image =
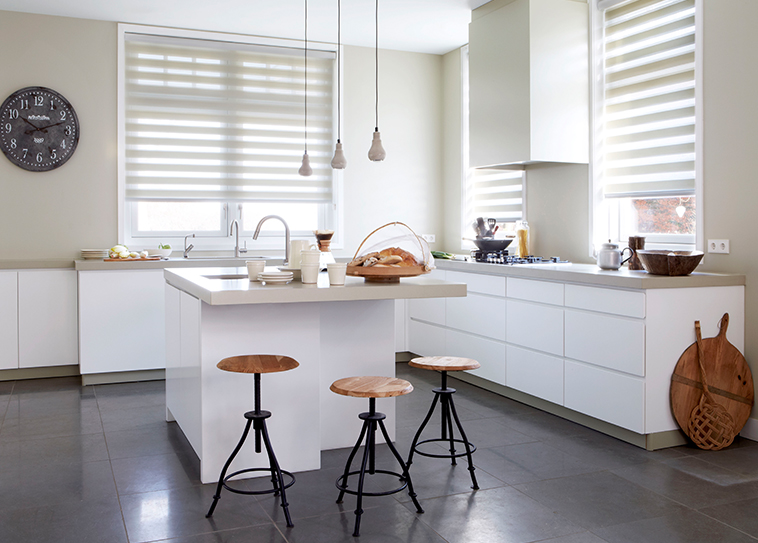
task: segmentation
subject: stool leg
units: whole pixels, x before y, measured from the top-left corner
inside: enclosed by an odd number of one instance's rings
[[[449,436],[449,451],[451,454],[451,464],[455,466],[457,463],[455,456],[455,450],[453,426],[453,422],[450,409],[450,403],[452,400],[452,395],[447,393],[442,396],[441,403],[442,403],[443,421],[443,426],[446,422]],[[445,434],[443,431],[442,439],[445,439]]]
[[[465,447],[469,466],[468,469],[470,473],[473,485],[472,486],[473,489],[478,490],[479,488],[475,474],[475,468],[473,464],[472,457],[471,448],[456,411],[452,395],[449,400],[449,406],[451,410]]]
[[[247,422],[241,438],[237,445],[223,467],[217,486],[215,496],[214,494],[212,504],[206,516],[208,518],[212,516],[220,496],[225,476],[233,460],[239,452],[245,441],[250,430],[252,419],[247,419]]]
[[[376,426],[376,421],[368,420],[368,434],[366,438],[366,444],[359,476],[357,495],[357,504],[355,512],[356,520],[353,536],[358,537],[359,535],[361,516],[363,512],[362,507],[363,489],[367,465],[373,443],[372,436],[375,436]]]
[[[411,445],[409,454],[407,464],[409,470],[412,462],[415,449],[422,432],[430,420],[432,416],[440,396],[436,393],[430,408],[426,416],[414,437]]]
[[[270,466],[272,473],[272,478],[275,474],[275,478],[274,489],[278,488],[276,482],[278,482],[278,487],[281,494],[281,506],[284,511],[287,527],[291,527],[295,526],[292,522],[288,508],[288,503],[286,498],[285,487],[281,470],[272,448],[264,419],[262,422],[260,430],[263,442],[269,456]]]
[[[368,421],[364,420],[359,437],[348,458],[343,476],[343,486],[347,488],[347,480],[351,465],[357,452],[360,447],[366,433],[368,425]],[[345,492],[341,490],[336,503],[341,504],[343,500]]]
[[[408,485],[409,495],[417,509],[417,513],[424,513],[424,511],[417,499],[417,496],[414,490],[409,472],[409,464],[404,463],[399,453],[392,443],[385,426],[382,420],[379,420],[379,426],[386,442],[402,469],[402,474]]]

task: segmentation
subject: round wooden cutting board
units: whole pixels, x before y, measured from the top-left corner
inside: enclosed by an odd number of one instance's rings
[[[735,435],[743,428],[751,412],[754,400],[754,390],[751,372],[742,354],[726,339],[729,317],[725,313],[720,322],[720,331],[716,337],[703,339],[704,365],[708,387],[715,401],[726,409],[735,422]],[[691,413],[700,400],[703,390],[698,360],[698,344],[693,342],[681,355],[672,376],[670,393],[672,409],[677,422],[686,434]]]

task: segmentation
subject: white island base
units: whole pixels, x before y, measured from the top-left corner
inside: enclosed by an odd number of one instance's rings
[[[357,414],[368,409],[368,400],[337,395],[328,390],[332,382],[343,377],[369,375],[395,376],[394,299],[405,296],[389,292],[398,286],[363,286],[362,281],[351,278],[344,290],[324,289],[324,301],[297,303],[257,303],[248,301],[256,295],[241,281],[223,281],[245,286],[247,301],[212,305],[188,293],[193,287],[167,269],[166,306],[167,340],[166,399],[168,420],[176,420],[200,459],[202,483],[216,482],[224,463],[240,439],[245,423],[244,412],[253,410],[253,375],[225,372],[215,367],[219,360],[230,356],[252,354],[273,354],[290,356],[301,364],[295,370],[261,375],[261,408],[272,412],[267,424],[273,447],[282,468],[292,472],[320,469],[320,450],[353,446],[358,437],[362,423]],[[266,454],[255,454],[251,435],[231,466],[230,471],[268,466]],[[464,296],[465,286],[427,279],[420,288],[426,296]],[[392,439],[395,434],[394,398],[378,399],[377,409],[387,414],[386,427]],[[358,295],[353,301],[328,301],[330,292],[342,296],[351,285]],[[378,292],[388,292],[386,299],[359,299],[363,297],[376,298]]]

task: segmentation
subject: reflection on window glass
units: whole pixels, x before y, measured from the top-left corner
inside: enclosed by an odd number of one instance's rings
[[[218,231],[221,227],[223,216],[223,204],[216,202],[138,202],[137,207],[137,230],[143,232],[189,232]]]
[[[310,203],[252,203],[242,203],[242,229],[246,231],[254,230],[260,220],[266,215],[278,215],[286,221],[291,231],[310,231],[318,229],[318,204]],[[279,231],[283,228],[280,221],[270,220],[262,226],[262,232],[271,231]]]
[[[685,234],[694,235],[696,223],[696,201],[694,196],[686,197],[653,198],[639,199],[626,199],[621,202],[622,219],[623,225],[628,233],[647,234]]]

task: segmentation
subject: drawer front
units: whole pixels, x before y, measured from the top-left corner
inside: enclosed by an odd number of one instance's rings
[[[446,325],[451,328],[503,341],[505,340],[505,299],[470,293],[464,298],[446,298]]]
[[[565,306],[636,318],[644,318],[646,302],[644,292],[622,290],[574,285],[566,285],[565,294]]]
[[[504,343],[448,329],[446,333],[446,341],[447,355],[474,359],[480,363],[481,367],[467,372],[500,385],[506,385],[506,347]]]
[[[602,314],[570,310],[565,311],[565,331],[566,335],[565,348],[565,357],[640,376],[645,376],[645,326],[643,321],[628,319]]]
[[[540,281],[509,277],[507,280],[507,297],[512,298],[555,305],[563,305],[564,301],[564,284],[544,281]]]
[[[445,298],[420,298],[408,300],[409,316],[411,318],[441,325],[445,325]]]
[[[517,347],[509,344],[507,350],[506,382],[509,387],[560,405],[564,404],[564,362],[562,358],[557,357]]]
[[[644,433],[644,410],[645,388],[643,379],[565,360],[565,396],[564,405],[568,408],[638,433]]]
[[[505,297],[506,287],[506,278],[501,276],[495,276],[479,274],[458,272],[448,270],[446,274],[446,280],[451,282],[466,283],[468,292],[472,292],[496,296]]]
[[[18,369],[18,316],[17,271],[1,271],[0,276],[0,370],[11,369]]]
[[[507,300],[507,342],[560,356],[563,356],[563,335],[564,323],[563,308],[553,307],[512,300]]]
[[[445,336],[445,330],[441,327],[412,320],[409,321],[409,348],[411,352],[421,356],[444,356],[446,353]]]

